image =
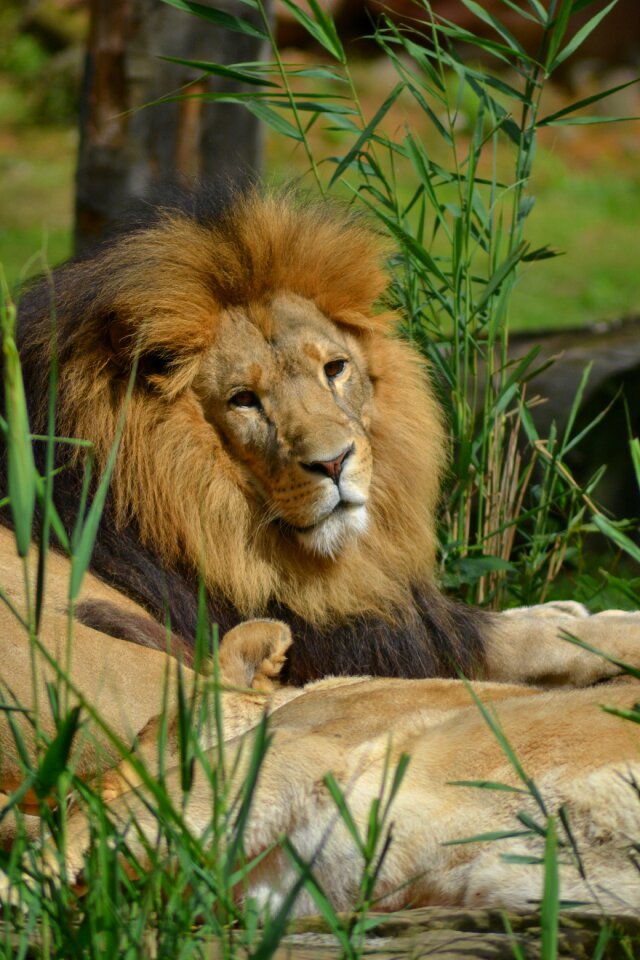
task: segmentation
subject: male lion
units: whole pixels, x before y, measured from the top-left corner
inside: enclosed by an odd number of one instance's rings
[[[589,617],[575,604],[495,616],[456,604],[442,596],[435,579],[435,514],[446,453],[442,417],[416,349],[396,335],[396,317],[375,307],[386,285],[383,242],[350,210],[324,202],[302,201],[292,195],[249,191],[242,195],[190,194],[161,207],[86,258],[67,264],[54,273],[58,380],[56,435],[91,440],[99,474],[117,437],[130,376],[135,375],[114,473],[91,564],[97,579],[90,580],[76,614],[86,627],[163,646],[166,619],[188,648],[197,633],[199,577],[204,581],[209,618],[225,631],[250,616],[280,619],[289,624],[295,638],[285,670],[288,683],[301,684],[333,673],[423,677],[465,675],[500,680],[586,685],[617,669],[557,638],[563,628],[623,659],[638,660],[640,614]],[[45,283],[25,294],[20,305],[18,337],[33,434],[45,434],[52,349],[50,288]],[[55,506],[68,530],[75,524],[83,478],[85,447],[56,444]],[[140,615],[131,629],[104,604],[100,580],[116,589]],[[9,538],[2,538],[5,570],[16,565]],[[35,443],[36,462],[44,470],[44,444]]]
[[[343,770],[360,819],[377,784],[388,731],[394,729],[393,751],[407,748],[418,755],[401,796],[402,837],[379,882],[382,896],[424,871],[432,854],[444,868],[409,889],[406,902],[493,902],[478,873],[488,856],[497,900],[508,901],[495,854],[435,853],[439,840],[474,831],[511,810],[509,794],[500,809],[472,790],[445,789],[447,778],[510,778],[498,750],[457,681],[331,681],[302,695],[304,684],[332,674],[424,678],[464,674],[494,680],[583,686],[618,672],[618,667],[558,638],[563,629],[640,666],[640,614],[588,615],[578,604],[563,604],[493,616],[454,604],[440,594],[434,575],[436,504],[446,454],[442,421],[423,364],[414,349],[395,335],[395,316],[374,309],[385,284],[382,243],[361,220],[341,207],[252,192],[223,201],[202,197],[167,206],[90,255],[54,273],[58,383],[56,435],[91,440],[99,473],[118,435],[129,380],[135,375],[110,491],[77,615],[72,649],[66,649],[68,562],[52,553],[40,640],[81,693],[122,737],[131,741],[161,708],[164,671],[176,662],[165,656],[167,618],[184,655],[194,643],[201,577],[210,619],[222,627],[258,632],[253,666],[247,671],[226,640],[221,647],[226,677],[245,685],[280,668],[279,654],[261,656],[261,645],[290,625],[294,638],[283,672],[289,686],[274,696],[295,701],[273,715],[277,737],[265,770],[264,801],[290,822],[303,849],[313,850],[333,819],[331,804],[316,789],[316,774]],[[522,701],[535,693],[490,685],[480,696],[509,700],[503,717],[516,745],[534,751],[531,773],[548,783],[551,801],[574,804],[578,836],[614,837],[592,852],[595,875],[607,883],[612,869],[626,880],[623,829],[613,806],[636,829],[626,791],[616,774],[632,759],[633,730],[593,710],[602,694],[589,690]],[[45,433],[52,348],[50,290],[40,285],[21,300],[18,336],[33,434]],[[26,635],[4,605],[0,609],[0,652],[4,685],[24,708],[46,703],[45,681],[57,675],[50,663],[33,679]],[[68,530],[74,526],[82,491],[85,447],[56,445],[55,506]],[[2,587],[18,611],[25,609],[24,590],[10,530],[0,531]],[[80,737],[76,771],[89,780],[118,757],[109,741]],[[13,791],[25,778],[11,730],[1,724],[2,790]],[[353,878],[342,861],[346,839],[335,829],[327,842],[326,869],[345,876],[335,905],[349,905]],[[264,862],[265,890],[276,895],[290,882],[276,850]],[[197,829],[210,802],[206,786],[197,781],[189,814]],[[133,804],[147,830],[151,823],[135,794],[114,799],[114,815]],[[86,838],[83,818],[76,818],[69,849],[79,862]],[[131,775],[125,767],[106,780],[107,796],[116,796]],[[635,695],[620,686],[607,699],[627,708]],[[16,714],[27,748],[34,745],[28,716]],[[243,722],[246,702],[229,701],[232,724]],[[349,733],[342,748],[326,731],[339,713],[337,733]],[[313,777],[299,759],[317,743]],[[600,776],[621,802],[608,805],[599,786]],[[286,792],[300,776],[302,807]],[[417,801],[430,812],[417,823],[410,810]],[[44,445],[35,443],[36,462],[44,470]],[[597,798],[584,817],[579,796]],[[249,627],[237,626],[250,617],[272,618]],[[556,725],[575,709],[564,736]],[[142,745],[155,750],[152,723]],[[567,895],[583,898],[578,880]],[[303,831],[316,817],[320,833]],[[43,717],[44,733],[53,733],[50,717]],[[539,746],[554,745],[547,761]]]

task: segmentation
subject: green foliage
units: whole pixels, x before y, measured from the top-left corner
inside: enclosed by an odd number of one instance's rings
[[[67,124],[76,118],[79,96],[81,54],[78,42],[83,32],[81,22],[84,18],[80,10],[54,8],[50,3],[31,4],[31,10],[25,10],[25,5],[14,0],[5,0],[0,15],[0,102],[4,123],[17,128],[35,123],[55,125]],[[46,28],[43,33],[55,35],[55,50],[48,48],[38,28],[38,20]]]

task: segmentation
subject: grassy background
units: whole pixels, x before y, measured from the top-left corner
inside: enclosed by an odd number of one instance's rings
[[[640,309],[638,278],[637,225],[640,220],[640,126],[624,123],[593,127],[575,127],[543,131],[531,186],[537,203],[529,219],[528,234],[534,245],[548,243],[567,254],[524,271],[514,295],[512,318],[514,328],[533,330],[560,327],[575,327],[637,314]],[[5,76],[0,81],[0,101],[11,105],[0,133],[0,259],[11,286],[30,268],[28,260],[44,248],[52,265],[64,259],[72,252],[73,186],[77,133],[69,122],[61,126],[37,121],[15,103],[16,80]],[[305,175],[307,162],[302,151],[269,131],[267,141],[266,174],[281,179]],[[358,63],[354,71],[370,116],[381,102],[383,89],[393,81],[383,60]],[[418,129],[422,121],[413,105],[402,101],[386,120],[389,131],[398,130],[408,121]],[[632,87],[620,99],[605,105],[608,113],[640,114],[640,93]],[[580,84],[579,97],[624,79],[617,76],[590,78]],[[577,96],[552,85],[547,94],[550,111]],[[317,156],[326,156],[331,152],[328,134],[317,131]]]

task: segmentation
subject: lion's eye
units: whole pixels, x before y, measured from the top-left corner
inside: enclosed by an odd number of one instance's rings
[[[325,374],[329,380],[333,380],[340,376],[344,371],[347,365],[347,359],[336,359],[325,364],[324,369]]]
[[[246,408],[260,408],[260,401],[257,395],[253,391],[247,390],[242,390],[232,396],[229,401],[232,406]]]

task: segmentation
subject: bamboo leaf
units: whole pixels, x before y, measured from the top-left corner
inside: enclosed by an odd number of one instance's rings
[[[540,127],[554,124],[559,120],[575,112],[596,102],[603,100],[619,91],[629,87],[640,82],[640,78],[635,78],[632,80],[593,95],[578,101],[560,110],[548,115],[537,122],[536,126]],[[594,122],[590,117],[590,122]]]
[[[640,563],[640,547],[617,527],[601,514],[596,514],[593,518],[593,522],[599,530],[621,549],[634,559],[636,562]]]
[[[581,27],[563,49],[557,56],[549,68],[549,72],[553,72],[559,64],[563,62],[576,51],[599,24],[617,4],[618,0],[612,0],[605,8],[598,12],[585,24]]]
[[[553,68],[552,64],[560,47],[563,38],[566,32],[572,9],[573,0],[559,0],[560,6],[559,14],[556,17],[551,30],[545,65],[545,71],[547,75],[551,73]]]
[[[402,91],[405,87],[405,82],[397,83],[397,85],[378,110],[372,119],[365,127],[354,145],[342,159],[333,174],[330,183],[331,186],[352,163],[368,140],[375,129],[397,99]]]
[[[507,43],[510,48],[520,54],[525,55],[525,51],[517,40],[503,24],[487,10],[474,0],[462,0],[463,4],[479,19],[493,28]]]
[[[556,249],[548,245],[544,245],[544,246],[524,254],[521,258],[522,262],[528,262],[537,261],[555,258],[564,255],[563,252]]]
[[[535,12],[541,24],[547,24],[550,15],[539,0],[528,0],[529,4]]]
[[[501,0],[507,6],[515,13],[530,22],[540,25],[545,21],[541,21],[540,16],[536,16],[528,12],[512,0]]]
[[[252,85],[279,88],[276,82],[267,80],[263,75],[257,74],[241,68],[242,65],[233,65],[227,66],[204,61],[184,59],[162,55],[161,60],[189,67],[197,71]]]
[[[203,5],[192,0],[161,0],[175,8],[199,17],[219,27],[250,36],[263,40],[267,40],[268,36],[263,30],[243,19],[216,8]]]
[[[492,296],[496,293],[503,282],[513,271],[521,260],[527,249],[527,244],[523,241],[517,246],[498,268],[485,285],[481,295],[474,309],[474,315],[481,312]]]
[[[630,115],[628,116],[605,116],[607,117],[598,116],[570,117],[564,120],[550,121],[547,126],[593,125],[636,121],[640,119],[640,115]]]
[[[315,19],[292,0],[281,0],[285,6],[312,37],[338,61],[344,64],[345,60],[344,49],[337,33],[334,23],[324,10],[320,7],[316,0],[308,0],[309,6],[314,15]]]
[[[298,141],[303,141],[304,137],[302,133],[285,118],[263,101],[255,100],[246,100],[244,103],[245,107],[255,116],[267,123],[273,130],[291,139]]]

